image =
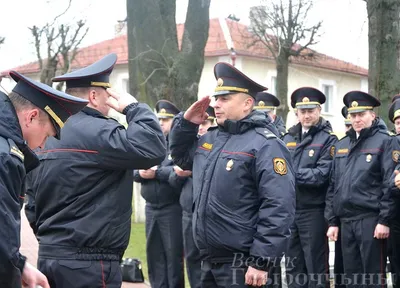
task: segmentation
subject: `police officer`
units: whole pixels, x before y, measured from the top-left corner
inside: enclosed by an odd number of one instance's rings
[[[81,98],[89,100],[89,104],[79,113],[70,118],[63,128],[60,142],[50,138],[43,149],[38,152],[42,165],[33,171],[32,186],[35,196],[37,237],[39,241],[38,267],[48,277],[51,287],[120,287],[122,282],[119,263],[129,242],[132,207],[133,169],[141,168],[146,169],[158,164],[164,159],[166,149],[164,137],[155,115],[146,104],[138,103],[135,98],[127,94],[120,95],[109,89],[109,78],[117,58],[115,54],[110,54],[89,66],[54,78],[54,82],[65,81],[68,92]],[[107,117],[110,107],[125,115],[128,123],[127,129],[115,120]]]
[[[342,115],[345,119],[344,122],[345,126],[345,130],[346,132],[350,130],[351,128],[351,121],[350,116],[349,114],[346,106],[343,106],[342,110],[341,111]]]
[[[174,166],[174,173],[170,177],[170,185],[182,185],[179,186],[182,190],[180,197],[180,202],[182,209],[182,228],[183,232],[184,254],[186,262],[186,269],[191,288],[201,288],[201,260],[200,253],[194,242],[192,228],[193,191],[193,181],[191,171],[183,171],[179,166]],[[215,113],[213,107],[209,106],[206,111],[208,118],[199,125],[198,137],[200,137],[206,133],[209,128],[215,125]]]
[[[299,123],[289,129],[283,139],[291,153],[296,175],[296,213],[286,257],[286,266],[287,282],[289,287],[326,287],[328,282],[327,276],[329,272],[329,249],[326,234],[327,226],[324,218],[325,198],[329,182],[329,175],[332,161],[331,148],[336,142],[337,138],[332,132],[331,124],[321,116],[321,106],[326,100],[325,95],[317,89],[309,87],[303,87],[294,91],[291,96],[292,107],[297,109]]]
[[[173,167],[173,162],[168,152],[168,155],[160,165],[147,170],[136,170],[134,180],[141,183],[141,195],[146,201],[145,214],[146,212],[146,251],[150,283],[152,287],[184,287],[183,249],[182,228],[182,210],[179,203],[180,189],[173,185],[169,184],[170,175],[174,172]],[[166,100],[161,100],[156,103],[157,116],[160,122],[161,127],[168,143],[168,135],[170,131],[173,117],[181,111],[172,103]]]
[[[389,235],[389,223],[393,208],[393,201],[388,184],[398,158],[392,151],[391,138],[383,122],[375,114],[372,108],[380,106],[380,101],[367,93],[359,91],[351,91],[344,96],[343,101],[347,108],[353,127],[347,132],[347,136],[335,144],[333,165],[327,199],[333,199],[327,202],[326,215],[328,219],[329,227],[327,236],[336,242],[340,223],[344,268],[347,287],[361,287],[367,285],[371,287],[385,287],[387,283],[384,282],[387,256],[386,241]]]
[[[267,283],[267,272],[276,259],[280,259],[285,249],[290,232],[289,228],[293,221],[295,200],[294,176],[289,152],[282,142],[267,128],[271,120],[263,113],[253,110],[256,94],[267,89],[250,79],[234,67],[226,63],[217,63],[214,68],[214,73],[217,80],[214,109],[218,126],[209,129],[207,133],[198,139],[198,126],[208,117],[206,110],[211,100],[208,96],[196,102],[185,112],[175,117],[170,136],[171,155],[175,162],[182,170],[193,170],[193,227],[194,239],[202,258],[202,287],[247,287],[246,285],[261,286]]]
[[[260,111],[264,112],[271,118],[279,133],[280,137],[284,135],[287,131],[286,130],[285,124],[283,121],[282,117],[279,116],[274,113],[274,111],[278,106],[279,108],[280,103],[279,99],[275,96],[269,93],[265,92],[259,92],[256,96],[256,101],[254,109]]]
[[[45,287],[50,287],[45,276],[28,263],[23,255],[19,253],[20,241],[20,210],[23,204],[24,195],[23,194],[26,173],[38,166],[39,161],[32,149],[42,146],[49,136],[60,137],[60,129],[69,116],[76,113],[86,105],[87,101],[79,99],[53,89],[48,86],[30,79],[12,70],[9,74],[17,83],[9,95],[0,92],[0,145],[1,161],[0,192],[1,196],[0,205],[0,287],[9,288],[21,287],[21,281],[30,287],[38,285]]]
[[[388,251],[393,284],[394,287],[400,287],[400,250],[397,243],[400,243],[400,197],[394,197],[395,205],[395,213],[393,218],[390,224],[389,247]],[[394,125],[395,129],[398,148],[400,147],[400,99],[399,101],[400,95],[397,95],[392,99],[392,103],[389,109],[389,119]],[[398,193],[394,193],[395,196]]]

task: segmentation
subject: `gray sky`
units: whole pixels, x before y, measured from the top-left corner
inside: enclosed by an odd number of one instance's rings
[[[360,0],[315,0],[314,9],[308,20],[311,23],[323,19],[323,35],[317,45],[312,48],[320,52],[364,67],[368,67],[368,26],[365,2]],[[7,4],[2,5],[2,17],[0,17],[0,36],[6,37],[6,43],[0,47],[0,70],[8,69],[36,60],[32,37],[28,28],[33,25],[42,25],[51,20],[65,9],[68,4],[67,0],[5,0]],[[126,16],[126,0],[72,0],[72,5],[69,11],[59,20],[63,22],[71,22],[85,18],[90,28],[89,33],[81,46],[82,47],[114,37],[114,26],[118,20],[123,20]],[[210,18],[219,17],[226,17],[231,13],[241,18],[240,22],[248,24],[248,12],[250,6],[259,3],[259,0],[211,0]],[[188,0],[177,0],[177,22],[184,22]]]

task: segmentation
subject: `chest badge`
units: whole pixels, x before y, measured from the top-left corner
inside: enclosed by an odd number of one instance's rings
[[[227,171],[231,171],[234,164],[234,163],[232,159],[231,159],[227,162],[226,169]]]
[[[313,157],[315,152],[312,148],[309,152],[309,157]]]
[[[366,157],[366,162],[371,162],[372,158],[372,155],[370,154],[369,153]]]

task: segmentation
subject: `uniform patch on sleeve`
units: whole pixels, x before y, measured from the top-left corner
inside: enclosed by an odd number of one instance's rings
[[[392,153],[392,158],[394,162],[398,162],[399,161],[400,151],[396,150],[393,150]]]
[[[286,160],[282,158],[273,158],[273,166],[275,173],[282,175],[282,176],[287,174],[287,169]]]
[[[202,144],[202,147],[208,150],[211,150],[213,146],[212,144],[208,143],[206,143],[206,142]]]
[[[333,159],[335,152],[335,147],[333,146],[331,146],[330,151],[330,155]]]
[[[10,153],[12,155],[14,155],[21,159],[21,161],[24,161],[24,156],[22,152],[15,146],[11,146]]]

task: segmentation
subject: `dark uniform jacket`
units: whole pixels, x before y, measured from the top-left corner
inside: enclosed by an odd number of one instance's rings
[[[86,107],[80,112],[70,118],[63,128],[60,142],[50,138],[46,143],[44,150],[38,152],[41,162],[32,179],[32,189],[35,194],[37,236],[40,242],[39,257],[74,257],[80,259],[120,260],[128,244],[130,235],[133,180],[133,169],[147,169],[160,163],[165,157],[166,146],[164,137],[156,117],[146,104],[129,105],[126,112],[128,127],[126,128],[113,119],[105,117],[96,110]]]
[[[21,287],[21,280],[20,276],[24,266],[26,258],[19,253],[20,243],[20,211],[23,204],[24,190],[25,192],[24,184],[26,173],[37,166],[39,162],[34,152],[30,150],[23,138],[21,128],[19,124],[16,112],[9,99],[5,94],[0,93],[0,163],[1,161],[0,170],[0,287],[10,288]]]
[[[154,179],[147,179],[141,178],[138,170],[134,170],[134,181],[140,183],[141,183],[141,193],[142,197],[146,200],[146,204],[151,206],[155,208],[161,208],[165,206],[173,203],[177,203],[179,200],[181,189],[181,185],[171,185],[169,182],[171,174],[174,174],[173,164],[172,159],[168,151],[166,158],[164,160],[157,168]],[[174,181],[180,182],[180,177],[176,177]],[[167,144],[168,147],[168,141]]]
[[[194,206],[193,225],[195,242],[203,258],[214,262],[231,261],[235,253],[239,253],[259,259],[263,257],[280,257],[285,249],[290,233],[289,228],[293,221],[295,209],[295,191],[294,174],[291,163],[290,154],[283,142],[266,128],[270,123],[264,113],[253,111],[249,116],[239,121],[225,121],[224,126],[210,128],[207,133],[198,140],[197,135],[198,126],[184,119],[182,112],[174,119],[173,126],[170,136],[171,155],[177,165],[183,169],[193,171]]]
[[[334,159],[331,173],[329,190],[327,196],[327,205],[325,211],[325,217],[328,221],[330,226],[338,226],[338,221],[358,220],[367,217],[374,216],[378,217],[378,223],[384,225],[388,226],[389,221],[392,216],[394,204],[390,191],[390,177],[392,176],[396,163],[392,151],[392,138],[388,133],[386,125],[377,118],[373,123],[371,127],[362,130],[358,139],[354,130],[352,129],[347,132],[345,137],[336,143],[334,150]]]
[[[299,211],[313,209],[324,209],[326,194],[328,188],[330,171],[332,162],[331,147],[337,141],[337,137],[333,135],[330,123],[321,117],[318,124],[310,128],[304,139],[301,138],[302,128],[300,123],[290,128],[288,133],[282,138],[291,153],[292,157],[293,166],[296,173],[296,210]]]

